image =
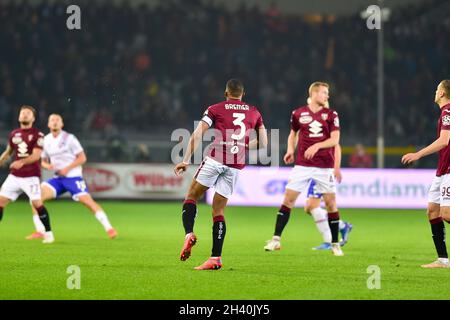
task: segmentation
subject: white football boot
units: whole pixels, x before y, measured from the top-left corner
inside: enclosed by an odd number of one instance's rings
[[[52,231],[48,231],[50,232],[45,232],[44,235],[44,240],[41,242],[45,244],[50,244],[54,242],[55,240],[54,236]]]
[[[271,251],[280,250],[281,248],[280,237],[276,236],[275,236],[270,240],[266,241],[266,245],[264,248],[265,251]]]
[[[343,256],[344,254],[339,243],[332,243],[331,248],[333,255],[338,256]]]

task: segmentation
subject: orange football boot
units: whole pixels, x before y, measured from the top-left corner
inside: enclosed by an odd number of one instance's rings
[[[112,239],[116,238],[118,234],[117,232],[113,227],[111,230],[110,228],[107,232],[108,235],[110,239]]]
[[[40,232],[36,231],[34,231],[34,232],[26,237],[26,240],[29,240],[40,239],[44,238],[44,234]]]
[[[183,261],[187,260],[190,257],[192,248],[196,243],[197,242],[197,238],[194,233],[188,233],[190,234],[186,235],[184,244],[180,254],[180,260]]]
[[[210,257],[208,260],[201,265],[197,267],[193,268],[196,270],[217,270],[221,268],[222,266],[222,264],[221,257]]]

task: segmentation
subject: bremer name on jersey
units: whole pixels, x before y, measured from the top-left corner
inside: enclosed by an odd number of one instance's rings
[[[450,145],[439,151],[439,155],[438,166],[436,174],[437,176],[441,176],[450,173]],[[441,130],[450,130],[450,104],[446,104],[448,105],[443,106],[441,110],[441,114],[438,123],[437,135],[439,138]]]
[[[297,145],[298,152],[295,164],[301,166],[325,168],[334,168],[334,148],[330,148],[320,149],[311,160],[305,159],[304,154],[309,147],[315,144],[329,139],[332,131],[340,130],[338,113],[332,109],[324,108],[314,114],[308,106],[303,106],[293,111],[291,118],[291,129],[297,133],[299,130],[298,147]]]
[[[241,169],[245,166],[246,153],[248,146],[251,131],[256,130],[263,125],[263,120],[261,115],[257,108],[239,100],[230,99],[208,107],[202,119],[202,120],[215,129],[214,140],[209,149],[209,156],[215,160],[230,167]]]
[[[37,129],[36,128],[24,129],[19,128],[11,132],[9,136],[9,145],[12,149],[14,153],[13,157],[15,161],[16,160],[20,160],[30,156],[35,148],[42,149],[44,142],[44,134]],[[18,177],[41,177],[40,161],[39,160],[31,164],[25,165],[19,169],[11,169],[11,174]]]

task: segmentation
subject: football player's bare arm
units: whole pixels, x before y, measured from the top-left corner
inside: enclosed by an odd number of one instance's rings
[[[34,148],[32,154],[29,156],[25,158],[18,160],[14,161],[10,166],[11,169],[15,169],[17,170],[23,167],[23,166],[31,164],[39,161],[41,157],[42,149],[36,148]]]
[[[340,183],[342,180],[341,167],[342,153],[340,144],[338,144],[337,146],[336,144],[334,155],[335,159],[334,170],[334,174],[338,183]]]
[[[5,151],[1,154],[0,159],[0,166],[4,166],[2,165],[9,159],[13,152],[13,149],[8,145]]]
[[[87,159],[86,154],[85,156],[84,150],[77,155],[75,160],[69,165],[66,167],[58,171],[58,175],[62,176],[66,176],[71,170],[86,163]]]
[[[294,156],[295,150],[297,146],[298,142],[298,131],[291,130],[289,136],[288,135],[287,147],[287,151],[284,157],[284,161],[286,164],[290,164],[294,162],[295,157]]]
[[[448,146],[450,139],[450,130],[442,130],[441,129],[439,138],[434,141],[433,143],[415,153],[409,153],[403,156],[402,159],[402,163],[404,164],[408,164],[418,160],[423,157],[437,152],[444,148]]]
[[[268,142],[267,131],[263,124],[262,126],[258,128],[257,134],[257,138],[250,141],[249,144],[249,149],[261,149],[267,147]]]
[[[202,138],[204,133],[208,130],[209,126],[209,124],[204,121],[200,121],[199,125],[197,127],[194,132],[191,136],[189,142],[188,147],[185,154],[182,162],[176,165],[174,169],[175,173],[177,176],[186,171],[187,167],[190,163],[190,158],[191,160],[192,155],[201,143]]]
[[[331,148],[337,146],[339,143],[340,136],[340,132],[337,130],[335,130],[330,133],[330,138],[327,139],[321,142],[315,144],[308,148],[305,152],[305,158],[308,160],[312,159],[317,152],[318,150],[322,149]]]
[[[54,170],[54,168],[52,164],[50,162],[48,158],[42,158],[41,161],[41,167],[47,170]]]

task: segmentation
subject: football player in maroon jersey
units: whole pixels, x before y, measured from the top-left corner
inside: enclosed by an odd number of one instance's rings
[[[441,114],[438,122],[437,131],[437,139],[431,144],[415,153],[408,153],[402,157],[402,164],[409,164],[425,156],[438,152],[439,156],[437,172],[429,191],[428,200],[428,210],[427,210],[429,221],[431,225],[432,235],[438,257],[437,260],[429,264],[422,265],[423,268],[449,268],[450,264],[445,242],[445,229],[444,220],[450,223],[450,148],[449,144],[450,138],[450,80],[442,80],[439,84],[435,93],[435,103],[441,108]]]
[[[314,82],[309,88],[310,104],[297,108],[292,112],[291,121],[291,130],[288,140],[288,147],[284,160],[286,164],[296,163],[292,171],[285,193],[284,200],[277,216],[275,230],[273,238],[269,240],[265,248],[269,251],[281,249],[281,234],[289,219],[291,210],[301,192],[306,192],[311,180],[315,181],[317,193],[322,194],[328,214],[328,221],[331,232],[331,251],[336,256],[342,256],[343,253],[339,243],[339,222],[340,218],[336,203],[336,186],[334,172],[335,161],[334,156],[334,148],[339,144],[340,132],[339,118],[337,112],[327,107],[329,95],[329,84],[322,82]],[[297,157],[293,156],[297,147]]]
[[[19,119],[20,127],[14,130],[10,133],[7,148],[0,157],[0,165],[3,165],[12,155],[14,160],[10,165],[10,173],[1,187],[0,194],[0,219],[2,218],[4,209],[10,201],[14,201],[23,193],[25,193],[38,213],[39,218],[44,226],[45,230],[43,243],[50,243],[54,242],[54,238],[51,228],[49,215],[41,200],[40,176],[41,177],[40,159],[44,141],[44,134],[37,129],[33,127],[36,115],[36,111],[33,107],[24,105],[20,108]]]
[[[181,261],[187,260],[191,254],[191,249],[195,245],[197,238],[193,231],[195,218],[197,211],[196,203],[210,187],[215,187],[215,193],[212,206],[213,224],[213,244],[211,257],[203,264],[194,269],[201,270],[218,269],[222,267],[221,253],[226,232],[224,213],[228,198],[232,195],[239,172],[245,166],[246,150],[261,147],[267,146],[267,134],[263,122],[262,117],[257,108],[242,101],[244,90],[243,84],[238,80],[232,79],[227,82],[225,91],[226,101],[209,106],[203,116],[202,120],[190,138],[188,149],[184,156],[183,161],[175,166],[174,171],[178,175],[185,171],[191,161],[191,156],[199,145],[205,131],[212,126],[215,130],[215,138],[209,149],[208,155],[203,161],[197,171],[185,198],[182,214],[182,219],[185,232],[185,241],[180,256]],[[250,134],[252,130],[257,132],[257,138],[250,141]]]

